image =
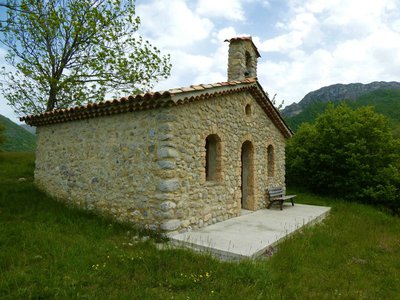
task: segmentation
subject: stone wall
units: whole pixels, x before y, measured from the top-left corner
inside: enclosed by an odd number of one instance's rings
[[[265,113],[247,92],[234,95],[217,97],[211,100],[197,102],[173,108],[170,112],[176,119],[170,128],[171,145],[177,152],[176,167],[170,170],[167,177],[178,182],[176,190],[165,194],[174,204],[172,209],[175,219],[171,220],[171,224],[179,224],[181,228],[197,228],[240,215],[241,209],[241,151],[244,141],[250,141],[254,148],[254,188],[251,211],[266,207],[266,197],[265,190],[269,187],[284,186],[285,168],[285,138],[267,117]],[[205,165],[206,161],[205,145],[207,136],[215,133],[221,139],[222,165],[222,181],[206,181]],[[273,177],[267,177],[267,150],[269,145],[273,145],[275,165]],[[245,111],[248,104],[251,108],[251,113],[248,117]]]
[[[255,210],[265,207],[265,188],[284,185],[284,153],[285,139],[248,92],[239,93],[167,108],[162,108],[38,127],[38,134],[35,180],[38,185],[50,194],[65,201],[110,214],[120,220],[128,220],[155,229],[160,229],[172,232],[200,227],[227,219],[239,215],[241,208],[241,148],[244,142],[250,141],[254,149],[254,190],[248,208]],[[221,154],[220,181],[206,181],[205,166],[205,147],[206,137],[211,134],[217,134],[221,141]],[[273,144],[275,161],[274,177],[267,177],[267,147]]]
[[[169,138],[165,133],[169,129],[164,123],[169,120],[163,109],[129,113],[38,127],[35,178],[37,185],[53,196],[89,209],[95,209],[112,215],[119,220],[128,220],[154,229],[158,228],[157,224],[169,217],[168,212],[164,213],[163,207],[169,207],[169,204],[162,204],[163,192],[170,188],[169,183],[160,182],[160,178],[163,168],[168,168],[168,159],[175,156],[174,152],[162,147]]]

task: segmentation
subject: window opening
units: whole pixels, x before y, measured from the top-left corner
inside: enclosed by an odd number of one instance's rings
[[[268,175],[269,177],[273,177],[274,175],[274,149],[272,145],[269,145],[267,149],[267,157],[268,171]]]
[[[205,144],[206,152],[206,162],[205,169],[206,177],[206,181],[219,181],[221,176],[220,177],[221,171],[221,140],[217,135],[213,134],[214,135],[209,135],[206,139],[206,146]]]
[[[252,112],[252,109],[250,104],[248,104],[245,106],[245,110],[246,116],[251,116]]]

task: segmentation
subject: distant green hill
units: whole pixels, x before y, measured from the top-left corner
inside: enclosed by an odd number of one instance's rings
[[[334,101],[335,105],[342,102],[346,102],[351,107],[356,108],[362,106],[373,106],[377,112],[382,114],[389,118],[393,126],[394,134],[398,137],[400,137],[400,90],[378,90],[365,94],[354,100],[350,100]],[[313,122],[319,114],[323,112],[329,104],[331,102],[319,102],[319,101],[311,104],[306,107],[297,115],[284,118],[292,130],[296,131],[301,124],[305,122]]]
[[[0,146],[0,151],[11,152],[34,152],[36,147],[36,139],[34,135],[23,128],[2,115],[0,115],[0,125],[5,126],[5,137],[6,139],[4,144]]]

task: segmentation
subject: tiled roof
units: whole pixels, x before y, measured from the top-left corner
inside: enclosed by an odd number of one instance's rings
[[[270,101],[267,95],[263,90],[256,78],[249,78],[242,81],[223,82],[212,84],[191,85],[190,87],[183,87],[160,92],[150,92],[97,103],[90,103],[86,105],[63,109],[59,109],[35,115],[28,115],[19,119],[32,126],[40,126],[79,120],[142,110],[149,109],[175,106],[197,101],[208,99],[216,96],[233,94],[239,92],[248,91],[260,105],[272,121],[279,129],[285,137],[289,137],[293,134],[280,115]]]
[[[237,41],[250,41],[254,49],[256,54],[257,54],[257,57],[261,57],[261,56],[257,48],[253,42],[251,36],[245,36],[241,37],[237,37],[229,39],[226,39],[225,42],[229,42],[229,43]]]

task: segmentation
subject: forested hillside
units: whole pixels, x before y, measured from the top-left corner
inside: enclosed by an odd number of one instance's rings
[[[310,105],[321,102],[325,103],[328,102],[337,102],[345,99],[350,100],[355,100],[369,93],[380,90],[400,90],[400,82],[394,82],[376,81],[368,84],[357,83],[343,84],[335,84],[323,87],[319,89],[306,94],[300,102],[289,105],[283,109],[282,114],[287,117],[292,117],[301,113],[305,109],[307,109]]]
[[[378,90],[365,94],[354,100],[349,100],[335,101],[336,104],[343,102],[346,102],[350,107],[355,108],[363,106],[373,106],[376,112],[380,113],[388,117],[392,124],[393,130],[396,137],[400,137],[400,90]],[[286,121],[292,130],[296,131],[301,124],[306,122],[312,123],[320,113],[321,114],[331,102],[321,102],[317,101],[304,108],[299,114],[291,117],[285,117]]]
[[[11,152],[34,152],[36,145],[36,140],[34,135],[23,128],[2,115],[0,115],[0,125],[5,127],[4,133],[5,137],[5,141],[3,145],[0,145],[0,151]]]

